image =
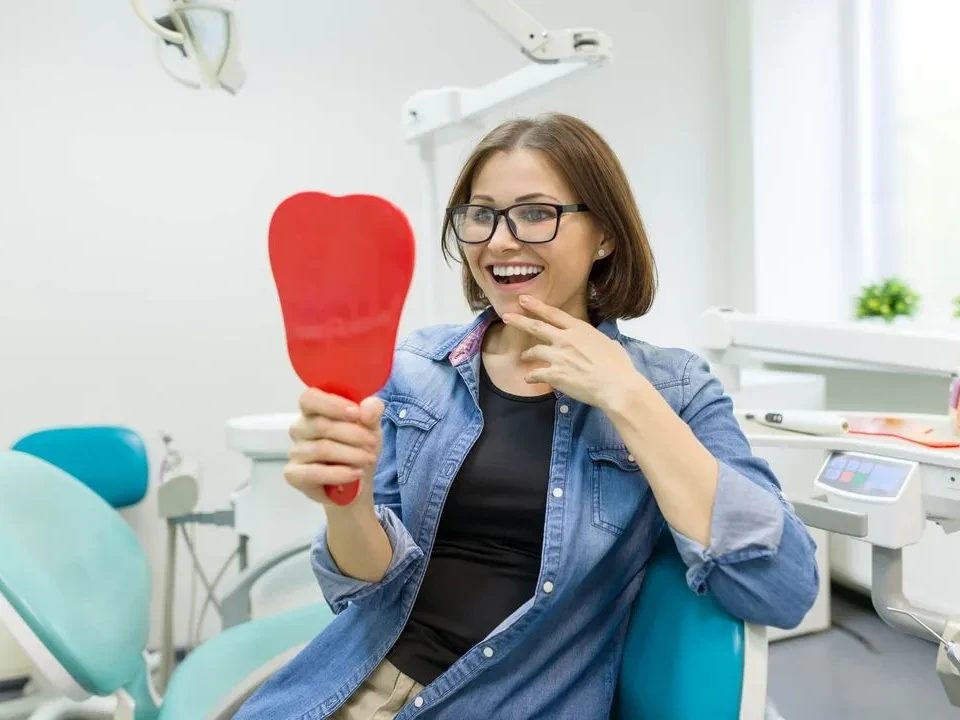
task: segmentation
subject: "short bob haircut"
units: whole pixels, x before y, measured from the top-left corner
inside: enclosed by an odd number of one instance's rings
[[[607,257],[594,263],[589,280],[591,286],[588,308],[595,321],[638,318],[646,314],[652,305],[657,289],[657,270],[652,251],[628,180],[618,158],[603,138],[583,121],[568,115],[553,113],[538,117],[508,120],[489,132],[479,143],[465,163],[449,198],[448,207],[469,202],[474,178],[487,159],[495,153],[526,149],[541,151],[577,197],[573,201],[587,204],[604,233],[614,244],[614,251]],[[447,261],[453,260],[462,263],[462,285],[468,305],[474,311],[484,310],[489,304],[475,281],[451,228],[449,218],[444,218],[441,235],[442,251]]]

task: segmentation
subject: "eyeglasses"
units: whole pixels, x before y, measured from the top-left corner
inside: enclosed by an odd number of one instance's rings
[[[496,231],[501,216],[505,218],[509,229],[514,238],[523,243],[534,244],[550,242],[556,237],[559,229],[560,219],[563,214],[589,211],[588,205],[582,204],[520,203],[503,209],[498,209],[483,205],[469,204],[453,206],[447,209],[446,214],[456,237],[461,243],[476,244],[486,242],[492,238]]]

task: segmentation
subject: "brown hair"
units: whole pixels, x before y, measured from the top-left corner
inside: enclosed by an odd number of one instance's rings
[[[544,153],[577,196],[575,201],[587,204],[606,236],[614,242],[614,251],[607,257],[594,263],[589,279],[592,289],[588,304],[591,314],[598,320],[636,318],[648,313],[657,290],[657,271],[652,251],[625,173],[616,155],[602,137],[583,121],[567,115],[554,113],[535,118],[514,119],[499,125],[482,139],[465,163],[449,198],[448,206],[469,203],[474,178],[484,163],[493,153],[532,148]],[[488,304],[472,275],[450,226],[449,217],[444,217],[441,235],[442,250],[444,258],[461,262],[464,294],[471,310],[481,310]],[[452,252],[451,245],[457,245],[457,253]]]

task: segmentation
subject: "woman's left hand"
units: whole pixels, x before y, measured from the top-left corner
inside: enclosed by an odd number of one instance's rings
[[[588,323],[580,320],[531,296],[520,296],[520,304],[532,317],[506,312],[502,318],[506,325],[522,329],[542,342],[521,354],[523,362],[541,363],[525,377],[527,383],[545,383],[576,400],[604,410],[608,409],[616,398],[643,381],[643,377],[634,367],[624,348]]]

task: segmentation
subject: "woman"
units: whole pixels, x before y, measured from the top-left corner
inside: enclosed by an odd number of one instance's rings
[[[630,608],[643,582],[644,566],[662,533],[669,533],[686,564],[691,590],[711,593],[732,614],[750,622],[788,628],[798,625],[819,590],[814,542],[784,499],[767,463],[753,456],[720,385],[703,361],[683,350],[657,348],[620,334],[615,321],[645,315],[655,295],[655,264],[627,179],[614,153],[593,130],[575,118],[552,114],[541,119],[508,121],[485,137],[468,160],[452,193],[443,228],[444,250],[462,259],[465,299],[480,315],[465,327],[427,327],[399,344],[391,378],[380,394],[357,405],[312,389],[302,394],[286,479],[326,509],[328,523],[313,547],[312,564],[324,596],[339,615],[304,651],[253,695],[237,717],[263,720],[408,718],[599,718],[609,716]],[[329,504],[323,486],[362,479],[359,497],[347,508]]]

